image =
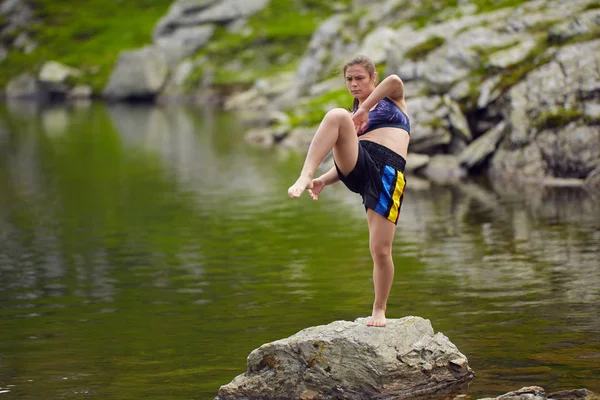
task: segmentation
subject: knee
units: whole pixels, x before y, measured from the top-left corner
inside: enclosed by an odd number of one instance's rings
[[[371,255],[374,261],[384,261],[391,258],[392,254],[392,244],[385,242],[372,242],[370,245],[370,249]]]
[[[334,108],[327,112],[326,116],[325,114],[325,119],[335,121],[339,124],[346,120],[351,121],[351,115],[348,110],[341,108]]]

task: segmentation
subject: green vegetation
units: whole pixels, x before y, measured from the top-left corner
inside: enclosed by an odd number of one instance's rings
[[[89,0],[84,3],[74,3],[67,6],[61,2],[50,0],[31,0],[37,22],[30,24],[26,29],[26,33],[38,43],[37,49],[28,55],[14,49],[0,65],[0,87],[4,87],[8,80],[25,71],[37,72],[44,62],[54,60],[79,69],[84,73],[83,80],[92,85],[95,92],[100,91],[106,83],[121,50],[141,47],[151,42],[151,32],[160,17],[165,14],[173,0],[133,0],[121,1]]]
[[[500,9],[505,8],[512,7],[516,7],[522,4],[527,2],[527,0],[475,0],[471,2],[477,6],[479,13],[489,12]]]
[[[40,44],[32,54],[24,54],[16,50],[10,52],[8,58],[0,64],[0,87],[4,87],[9,80],[23,71],[37,72],[45,61],[54,60],[79,69],[84,73],[81,80],[91,84],[96,93],[103,90],[121,50],[140,48],[151,43],[152,30],[174,0],[138,0],[118,1],[90,0],[83,3],[75,3],[69,6],[50,0],[32,0],[37,22],[30,24],[26,33]],[[191,88],[202,79],[202,70],[215,70],[214,81],[216,85],[248,85],[258,77],[294,69],[317,26],[333,12],[331,6],[315,0],[271,0],[267,7],[249,19],[247,27],[238,33],[231,33],[224,27],[218,27],[208,45],[197,54],[207,62],[187,80]],[[230,63],[235,59],[240,64]]]
[[[564,109],[560,109],[556,111],[548,111],[541,114],[536,120],[535,126],[538,130],[559,128],[568,124],[571,122],[581,118],[584,114],[579,110]]]
[[[596,9],[600,8],[600,1],[596,1],[589,4],[584,8],[584,11],[587,11]]]
[[[303,126],[313,126],[319,124],[326,112],[331,109],[337,107],[347,108],[350,109],[352,105],[352,98],[347,89],[345,88],[338,89],[328,92],[316,98],[312,98],[308,101],[297,106],[290,117],[290,123],[292,127]]]
[[[430,53],[436,49],[440,47],[446,42],[444,38],[438,36],[434,36],[422,43],[413,47],[406,52],[405,56],[414,61],[423,59]]]
[[[545,39],[540,39],[535,47],[531,50],[529,54],[523,62],[517,64],[503,69],[499,71],[501,79],[499,86],[504,93],[506,91],[511,87],[523,80],[528,73],[541,66],[549,62],[553,58],[553,53],[547,52],[548,46]]]
[[[332,6],[328,3],[309,0],[271,0],[268,6],[250,18],[247,27],[235,34],[222,27],[217,28],[209,44],[198,52],[198,56],[207,61],[202,68],[215,70],[214,86],[223,89],[233,85],[242,87],[251,85],[257,78],[274,75],[295,69],[314,32],[321,23],[333,13]],[[202,73],[197,71],[185,83],[192,89],[202,80]],[[236,63],[231,63],[234,54]]]

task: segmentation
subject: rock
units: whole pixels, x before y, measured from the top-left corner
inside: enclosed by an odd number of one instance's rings
[[[300,96],[308,93],[311,86],[318,82],[321,74],[328,60],[332,59],[332,54],[333,42],[339,38],[344,22],[344,15],[336,15],[331,17],[321,24],[312,37],[307,50],[304,56],[300,62],[296,74],[297,80],[295,90]]]
[[[477,108],[482,109],[486,107],[491,103],[495,101],[501,94],[501,90],[497,87],[501,80],[500,76],[496,75],[496,76],[487,79],[481,84],[480,93],[477,102]]]
[[[514,35],[507,34],[488,27],[478,27],[463,32],[452,38],[446,41],[446,44],[435,50],[428,56],[423,73],[424,78],[429,84],[432,89],[437,92],[444,92],[450,89],[456,82],[469,76],[472,70],[481,66],[481,58],[476,49],[481,48],[503,46],[507,45],[519,39]]]
[[[407,173],[411,173],[425,166],[429,163],[430,157],[428,155],[409,152],[407,156],[405,172]]]
[[[496,400],[545,400],[545,391],[542,387],[536,386],[532,386],[530,387],[525,387],[518,390],[509,392],[500,396],[496,397]]]
[[[566,46],[556,52],[553,60],[528,74],[524,80],[510,89],[503,114],[507,116],[509,134],[500,151],[495,154],[492,163],[493,174],[521,179],[572,178],[583,179],[596,168],[599,144],[598,139],[599,132],[596,125],[586,126],[584,115],[593,111],[593,105],[600,97],[600,71],[597,67],[600,63],[600,39]],[[586,104],[592,104],[592,110]]]
[[[16,38],[12,44],[15,48],[22,49],[25,54],[29,54],[33,52],[37,47],[37,42],[33,41],[26,32],[21,32]]]
[[[556,130],[546,130],[539,132],[536,138],[536,143],[539,147],[543,158],[546,162],[546,175],[561,178],[572,178],[585,179],[590,172],[600,165],[600,129],[596,126],[589,126],[579,123],[572,123],[564,127]]]
[[[526,38],[515,46],[509,48],[504,50],[492,53],[489,57],[488,66],[501,69],[510,67],[524,61],[530,53],[536,46],[536,41],[531,38]]]
[[[24,73],[9,81],[6,88],[5,93],[6,98],[33,98],[39,96],[39,85],[36,78],[32,74],[28,73]]]
[[[77,77],[81,76],[81,72],[78,70],[64,65],[58,62],[54,61],[48,61],[42,65],[38,78],[40,82],[52,84],[63,84],[70,77]]]
[[[316,131],[317,127],[300,127],[291,130],[283,139],[280,143],[282,147],[302,151],[306,151],[308,148]]]
[[[426,96],[407,99],[407,105],[411,121],[411,132],[410,151],[425,153],[436,150],[436,148],[450,144],[452,137],[448,120],[449,108],[443,104],[441,96]]]
[[[262,147],[270,147],[277,143],[281,142],[285,137],[289,135],[290,127],[286,125],[273,125],[271,126],[254,128],[248,131],[245,136],[245,140],[250,144],[255,145]]]
[[[154,47],[149,46],[138,50],[128,51],[121,52],[117,64],[103,93],[103,96],[109,99],[121,100],[128,99],[140,99],[153,98],[165,84],[168,72],[167,62],[162,52]]]
[[[493,155],[490,166],[490,174],[492,178],[499,177],[511,180],[540,180],[546,177],[547,166],[540,149],[536,143],[532,143],[520,148],[516,151],[508,146],[501,146]]]
[[[460,164],[470,169],[481,166],[481,165],[495,150],[500,140],[504,137],[506,126],[506,122],[502,121],[498,125],[479,137],[460,153],[459,158]]]
[[[549,399],[558,400],[569,400],[590,399],[596,396],[593,391],[583,388],[582,389],[578,389],[562,391],[550,394],[546,397]]]
[[[157,47],[164,51],[169,66],[173,66],[183,59],[192,55],[209,41],[213,34],[215,27],[212,25],[200,25],[202,26],[185,27],[181,27],[167,35],[163,35],[154,40]]]
[[[222,24],[229,23],[238,19],[244,19],[254,14],[264,8],[267,4],[269,0],[225,0],[221,1],[209,0],[177,0],[170,8],[167,15],[160,20],[154,30],[153,36],[156,42],[160,37],[172,35],[181,28],[188,27],[196,27],[203,24],[215,23]]]
[[[395,31],[387,27],[380,27],[375,30],[366,36],[364,40],[361,48],[358,52],[359,54],[363,54],[370,58],[376,65],[385,62],[388,50],[390,46],[391,42],[395,35]]]
[[[4,16],[11,13],[16,12],[19,7],[22,7],[22,0],[4,0],[0,6],[0,15]]]
[[[88,99],[92,97],[93,92],[92,88],[88,85],[78,85],[73,88],[67,93],[67,99],[73,100],[80,99]]]
[[[430,393],[468,381],[473,377],[473,371],[469,368],[467,358],[441,333],[434,334],[430,322],[419,317],[406,317],[397,320],[389,319],[386,328],[367,328],[365,319],[359,319],[354,322],[337,321],[327,325],[308,328],[288,338],[265,344],[250,353],[247,361],[249,370],[218,390],[218,400],[242,399],[361,399],[380,399],[419,393]]]
[[[600,10],[596,9],[594,10],[590,10],[579,15],[574,16],[568,20],[553,26],[548,33],[548,41],[551,43],[564,43],[578,36],[597,35],[600,33]]]
[[[467,171],[461,166],[457,157],[450,155],[443,155],[439,154],[432,157],[427,165],[421,170],[421,174],[432,181],[441,183],[456,182],[467,176]]]
[[[449,108],[448,117],[450,123],[450,127],[455,134],[457,136],[462,139],[466,142],[470,142],[472,139],[472,134],[467,120],[460,107],[458,103],[454,102],[449,96],[442,96],[443,103]]]

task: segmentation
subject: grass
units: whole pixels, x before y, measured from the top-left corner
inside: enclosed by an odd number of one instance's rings
[[[530,52],[526,59],[519,63],[503,69],[499,71],[501,78],[499,86],[503,93],[524,79],[526,75],[535,69],[549,62],[553,58],[553,54],[549,54],[545,51],[549,48],[545,38],[539,40],[534,48]]]
[[[67,5],[63,2],[52,0],[31,0],[37,22],[29,24],[25,31],[38,43],[37,49],[28,55],[13,49],[0,65],[0,87],[5,87],[8,80],[25,71],[37,72],[44,62],[54,60],[81,70],[85,75],[80,79],[90,84],[95,92],[101,91],[105,85],[121,50],[139,48],[151,42],[151,32],[160,17],[164,15],[173,0],[88,0],[84,3],[80,2]]]
[[[600,1],[596,1],[596,2],[589,3],[584,9],[584,11],[594,10],[600,8]]]
[[[528,0],[476,0],[472,1],[477,7],[479,13],[489,12],[504,8],[512,7],[516,7],[520,5],[528,2]]]
[[[444,38],[437,36],[433,36],[424,42],[417,45],[408,50],[405,54],[405,56],[413,61],[423,60],[431,52],[445,44],[446,40]]]
[[[231,33],[222,27],[217,28],[209,44],[199,51],[197,56],[207,61],[202,69],[211,69],[215,71],[214,85],[218,88],[224,88],[228,86],[247,87],[260,77],[275,75],[295,69],[306,49],[315,30],[333,11],[330,4],[313,0],[271,0],[268,6],[249,18],[247,26],[249,34]],[[194,89],[202,79],[202,70],[196,70],[188,79],[186,84],[190,90]],[[232,58],[238,61],[238,65],[231,65]],[[348,4],[349,0],[342,2]]]
[[[541,114],[536,120],[535,125],[538,131],[545,129],[553,129],[561,127],[567,125],[571,122],[579,119],[583,116],[583,112],[579,110],[561,109],[555,111],[548,111]]]
[[[64,2],[53,0],[31,0],[37,22],[30,24],[26,31],[39,45],[35,51],[28,55],[15,50],[0,64],[0,87],[4,87],[10,79],[25,71],[37,72],[45,61],[54,60],[81,70],[84,74],[80,81],[91,84],[95,93],[101,92],[107,82],[120,52],[127,49],[136,49],[152,43],[152,31],[159,19],[165,15],[173,0],[88,0],[84,2],[75,2],[66,6]],[[196,55],[205,57],[208,62],[188,79],[188,87],[193,88],[202,78],[202,70],[214,69],[216,85],[237,85],[247,83],[255,79],[259,74],[283,72],[293,68],[305,50],[313,33],[320,23],[332,13],[332,6],[316,0],[271,0],[268,6],[249,19],[250,34],[230,33],[223,27],[218,27],[208,45]],[[242,69],[221,68],[233,59],[240,60]],[[337,3],[348,4],[350,0],[343,0]],[[246,69],[257,69],[252,74]]]

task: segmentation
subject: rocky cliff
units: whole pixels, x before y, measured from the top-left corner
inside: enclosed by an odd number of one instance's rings
[[[368,55],[376,62],[381,75],[397,73],[405,82],[412,127],[409,170],[435,180],[459,179],[469,174],[490,173],[493,177],[533,181],[553,185],[583,185],[600,188],[600,3],[596,0],[549,0],[488,2],[479,0],[406,2],[402,0],[341,1],[325,7],[308,1],[266,0],[177,0],[156,24],[146,47],[123,51],[101,93],[96,94],[112,100],[167,100],[184,97],[196,101],[218,94],[228,109],[258,112],[259,117],[248,121],[260,127],[249,131],[248,140],[266,145],[279,144],[304,151],[316,124],[328,108],[351,104],[338,70],[346,59],[358,53]],[[92,95],[92,89],[84,84],[87,76],[78,69],[47,62],[38,69],[16,77],[6,87],[6,97],[73,98]],[[16,35],[33,13],[21,0],[4,1],[0,12],[4,19],[2,35]],[[35,52],[35,38],[21,35],[10,46],[23,45],[22,51]],[[0,58],[9,50],[0,47]],[[322,21],[312,32],[314,21]]]

